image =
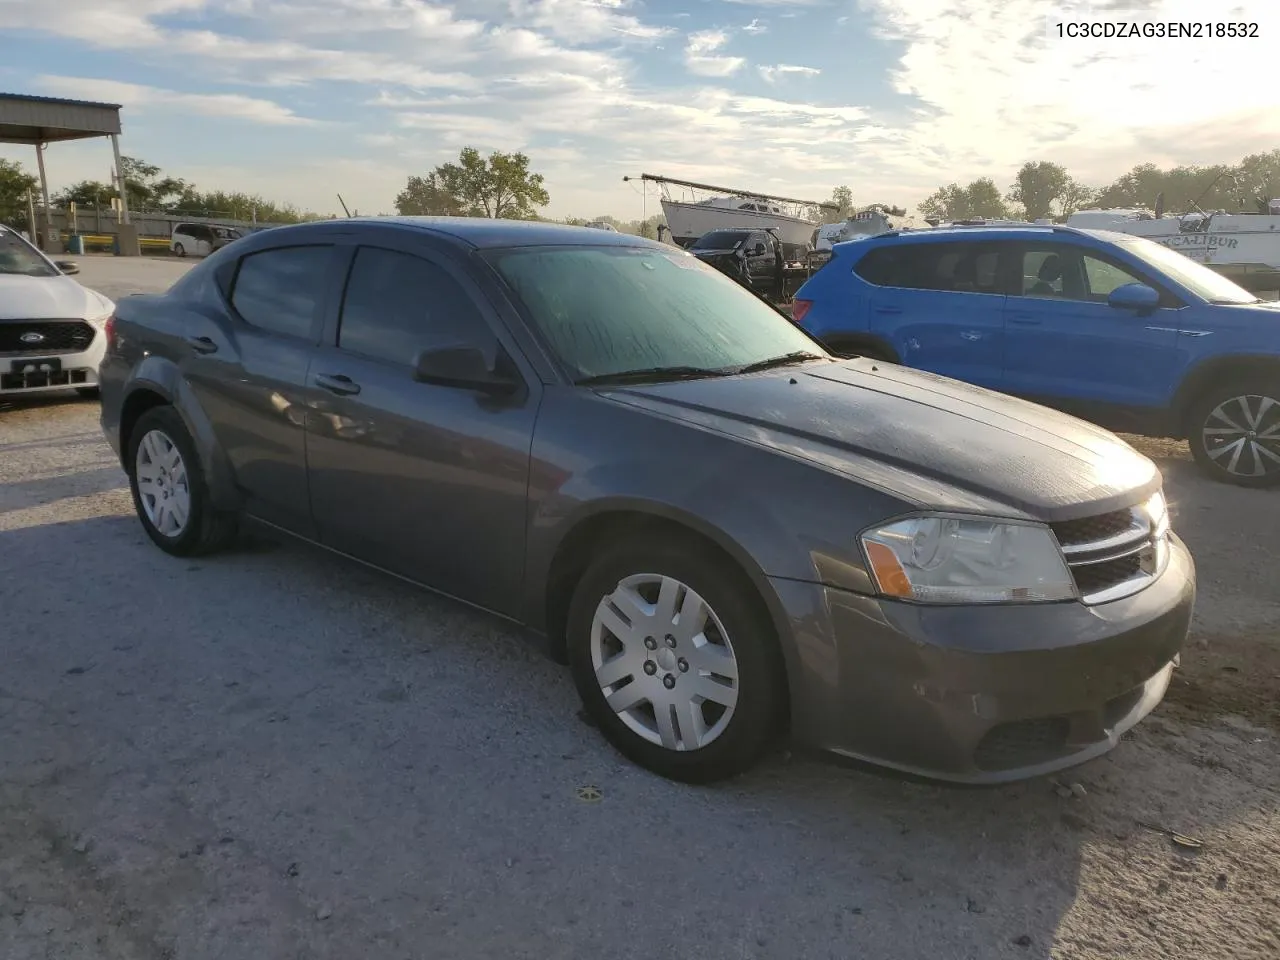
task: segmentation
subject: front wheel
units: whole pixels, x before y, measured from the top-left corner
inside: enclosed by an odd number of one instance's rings
[[[184,246],[180,243],[174,245],[173,251],[176,256],[181,258],[186,256],[186,252]]]
[[[1192,404],[1185,432],[1193,457],[1204,472],[1218,480],[1245,487],[1268,487],[1280,484],[1280,379],[1244,378],[1235,384],[1223,384],[1209,389]]]
[[[580,581],[570,607],[567,636],[569,661],[577,688],[586,710],[606,737],[624,756],[660,775],[683,782],[704,783],[735,776],[754,765],[776,730],[783,669],[770,619],[751,583],[726,565],[725,560],[680,538],[648,537],[612,546],[594,561]]]

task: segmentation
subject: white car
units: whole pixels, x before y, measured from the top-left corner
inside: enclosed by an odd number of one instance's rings
[[[116,307],[112,300],[81,285],[67,274],[79,272],[78,265],[69,261],[55,263],[17,233],[0,225],[0,398],[18,394],[74,390],[89,396],[97,392],[98,370],[105,351],[107,322]]]

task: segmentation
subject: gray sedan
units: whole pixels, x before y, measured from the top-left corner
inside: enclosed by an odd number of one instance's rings
[[[835,359],[763,301],[686,252],[631,236],[547,224],[408,218],[331,221],[273,229],[217,251],[161,296],[129,298],[117,305],[101,370],[103,428],[128,473],[141,526],[160,548],[181,557],[225,546],[243,523],[300,538],[533,628],[569,666],[589,716],[623,754],[666,777],[703,782],[745,771],[780,734],[851,757],[957,782],[993,782],[1048,772],[1104,753],[1161,701],[1189,626],[1196,586],[1191,556],[1170,529],[1156,466],[1113,435],[1081,421],[1003,395],[878,361]]]

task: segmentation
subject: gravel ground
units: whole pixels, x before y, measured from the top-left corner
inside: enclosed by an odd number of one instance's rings
[[[1193,638],[1167,702],[1113,753],[1061,777],[993,789],[940,788],[805,756],[776,755],[754,774],[715,789],[675,786],[625,764],[580,720],[569,676],[509,627],[352,565],[295,545],[252,544],[197,562],[173,560],[149,545],[132,514],[123,474],[98,433],[96,404],[77,400],[0,408],[0,958],[18,960],[534,957],[863,958],[1270,958],[1280,956],[1279,592],[1269,548],[1280,535],[1276,493],[1233,490],[1198,478],[1182,445],[1135,441],[1165,467],[1176,523],[1199,561],[1201,593]],[[169,283],[186,264],[85,257],[82,280],[114,296]],[[1187,847],[1164,830],[1200,841]]]

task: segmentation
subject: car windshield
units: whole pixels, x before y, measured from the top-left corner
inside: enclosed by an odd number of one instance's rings
[[[644,247],[604,246],[522,248],[491,253],[494,267],[524,305],[533,325],[576,380],[605,377],[637,371],[678,371],[688,374],[728,372],[789,355],[825,356],[818,345],[773,308],[718,271],[685,252]]]
[[[1170,277],[1199,296],[1213,303],[1224,304],[1251,304],[1259,302],[1259,298],[1217,272],[1164,245],[1143,238],[1134,238],[1117,241],[1120,246],[1156,270]]]
[[[7,230],[0,230],[0,275],[16,275],[36,277],[50,277],[59,275],[57,270],[29,244],[18,235]]]
[[[714,249],[733,249],[746,240],[749,234],[745,231],[737,231],[719,230],[705,234],[692,244],[691,249],[709,250]]]

